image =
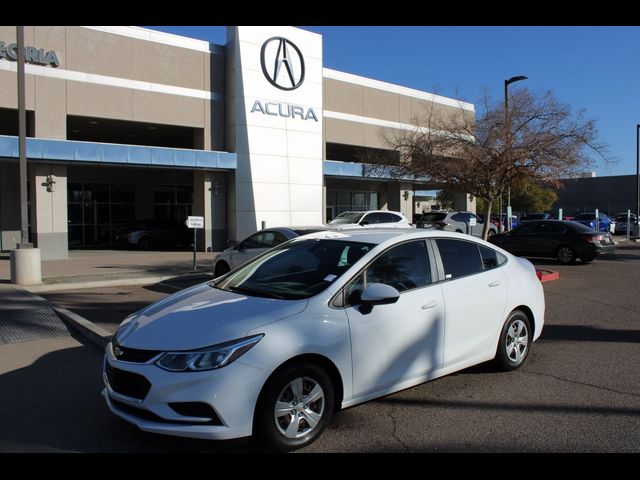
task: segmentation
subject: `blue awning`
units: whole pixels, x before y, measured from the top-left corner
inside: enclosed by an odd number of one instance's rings
[[[237,169],[237,158],[235,153],[201,150],[182,149],[159,147],[59,140],[32,138],[26,138],[27,151],[27,159],[55,161],[107,164],[120,164],[155,167],[157,166],[196,169],[212,169],[233,170]],[[18,137],[0,135],[0,157],[19,158],[18,145]]]

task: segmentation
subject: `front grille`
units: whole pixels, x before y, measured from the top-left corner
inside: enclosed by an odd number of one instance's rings
[[[141,400],[145,398],[151,387],[151,384],[144,376],[137,374],[121,370],[113,367],[106,361],[105,368],[105,373],[110,386],[113,391],[122,395],[136,399]]]
[[[115,357],[120,361],[136,363],[146,363],[156,356],[161,353],[161,351],[149,350],[135,349],[121,346],[114,338],[112,345],[112,349]]]

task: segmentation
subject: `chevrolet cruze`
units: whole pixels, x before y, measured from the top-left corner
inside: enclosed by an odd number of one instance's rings
[[[522,365],[543,328],[545,304],[543,290],[532,264],[482,240],[458,233],[410,229],[374,230],[359,231],[326,231],[291,239],[222,276],[173,295],[143,309],[124,320],[106,350],[103,373],[105,400],[113,413],[147,432],[210,439],[227,439],[253,435],[276,450],[290,450],[306,446],[318,438],[337,410],[350,407],[492,359],[503,368],[511,371]]]

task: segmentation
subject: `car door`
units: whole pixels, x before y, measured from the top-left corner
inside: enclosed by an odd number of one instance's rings
[[[534,221],[529,221],[524,223],[504,236],[500,245],[508,251],[516,255],[531,255],[535,253],[537,249],[536,238],[537,238],[536,234],[538,222]]]
[[[566,235],[567,229],[565,226],[551,222],[540,222],[536,231],[536,242],[535,240],[536,249],[535,253],[541,256],[550,256],[555,257],[557,248],[560,244],[567,241]]]
[[[438,253],[440,262],[438,266],[445,278],[441,285],[446,315],[444,345],[444,368],[465,362],[484,354],[493,347],[492,343],[495,339],[503,323],[507,299],[508,287],[507,278],[500,266],[506,261],[505,257],[495,250],[472,241],[442,238],[435,240],[435,249]]]
[[[379,227],[382,220],[382,214],[377,212],[375,212],[366,214],[361,220],[360,223],[363,227],[367,228],[374,227]]]
[[[423,376],[438,368],[442,361],[444,317],[442,292],[438,284],[434,285],[429,251],[425,240],[414,240],[392,247],[379,256],[346,286],[347,305],[345,309],[348,317],[351,335],[354,397],[361,397],[386,389],[401,382]],[[398,302],[388,305],[378,305],[369,311],[360,308],[358,297],[364,288],[371,283],[384,283],[394,287],[401,293]]]

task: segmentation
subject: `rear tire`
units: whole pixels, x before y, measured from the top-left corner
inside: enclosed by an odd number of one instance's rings
[[[331,419],[334,407],[334,387],[328,375],[321,367],[310,364],[299,364],[289,366],[274,374],[268,381],[260,395],[254,417],[254,434],[265,445],[279,451],[290,451],[308,446],[318,438]]]
[[[525,313],[519,310],[514,310],[509,316],[502,329],[495,360],[499,368],[506,371],[512,371],[518,369],[525,361],[530,351],[533,335],[531,328],[529,319]]]
[[[565,265],[569,265],[575,263],[576,257],[576,252],[574,248],[567,245],[563,245],[558,248],[556,252],[556,256],[559,263]]]

